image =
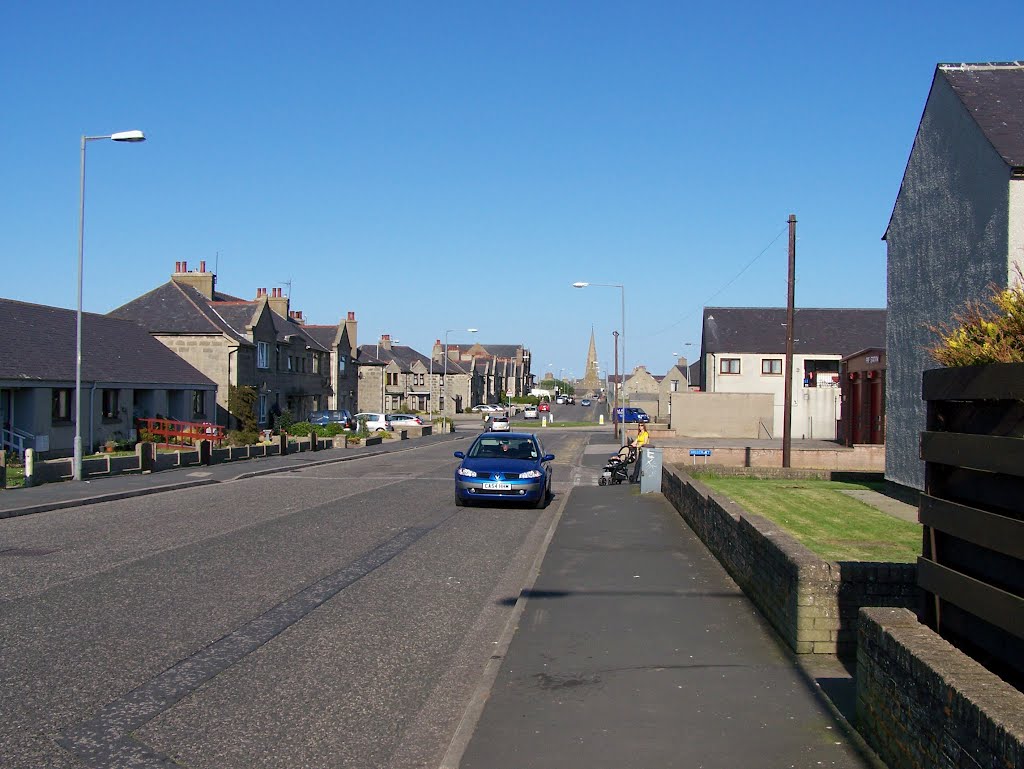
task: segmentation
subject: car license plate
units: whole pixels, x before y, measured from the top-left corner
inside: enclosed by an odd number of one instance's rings
[[[512,487],[510,483],[500,482],[486,482],[482,484],[483,489],[488,490],[511,490]]]

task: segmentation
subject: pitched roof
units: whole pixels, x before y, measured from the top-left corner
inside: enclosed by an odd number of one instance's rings
[[[993,147],[1008,165],[1015,168],[1024,167],[1024,62],[1008,62],[1003,63],[953,64],[938,64],[937,76],[941,75],[949,84]]]
[[[82,381],[147,385],[160,384],[188,385],[203,388],[213,386],[214,382],[174,353],[134,322],[91,313],[82,313]],[[67,309],[0,299],[0,325],[5,330],[0,336],[0,379],[73,382],[75,378],[76,348],[76,311]]]
[[[143,325],[152,333],[175,334],[223,334],[241,343],[252,344],[246,334],[246,327],[251,324],[262,300],[244,300],[215,291],[212,301],[192,286],[171,280],[151,291],[111,311],[109,317],[132,320]],[[299,336],[309,347],[326,352],[329,348],[304,330],[304,325],[271,312],[277,338],[281,342],[289,336]]]
[[[404,374],[410,372],[414,363],[418,361],[425,367],[430,368],[430,358],[408,346],[392,344],[390,350],[380,345],[360,345],[358,349],[360,365],[387,365],[393,361]],[[460,373],[454,370],[454,361],[449,361],[448,373]],[[436,370],[441,370],[442,362],[435,363]]]
[[[794,314],[794,352],[800,354],[834,354],[843,356],[867,347],[886,346],[886,310],[882,309],[797,308]],[[786,354],[786,308],[739,308],[705,307],[703,317],[702,355],[709,353],[759,353]]]
[[[308,324],[302,327],[306,333],[324,347],[330,349],[333,345],[338,333],[339,325],[310,325]]]

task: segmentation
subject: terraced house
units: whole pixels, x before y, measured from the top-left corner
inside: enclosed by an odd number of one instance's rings
[[[216,423],[236,428],[245,408],[244,399],[232,398],[232,393],[250,393],[257,422],[261,427],[272,425],[276,417],[287,409],[295,419],[302,419],[310,410],[351,407],[357,390],[357,376],[352,360],[356,346],[354,313],[339,325],[306,327],[301,311],[293,311],[281,288],[257,288],[255,298],[247,300],[216,291],[216,274],[207,271],[202,260],[198,271],[188,271],[187,262],[177,262],[170,281],[110,312],[111,317],[135,321],[163,344],[218,384]]]

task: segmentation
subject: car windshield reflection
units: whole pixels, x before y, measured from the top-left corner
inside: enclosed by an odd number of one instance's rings
[[[536,444],[530,439],[513,439],[482,438],[474,443],[467,455],[471,458],[495,458],[518,459],[532,461],[537,461],[539,454]]]

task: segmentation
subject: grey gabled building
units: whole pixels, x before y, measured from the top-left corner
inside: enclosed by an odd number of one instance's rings
[[[0,420],[3,448],[19,452],[32,447],[44,457],[70,456],[73,452],[76,416],[80,415],[84,451],[89,452],[108,440],[130,440],[137,418],[158,416],[188,422],[211,421],[216,412],[216,383],[165,347],[134,322],[91,313],[82,315],[82,344],[81,403],[74,402],[77,351],[75,310],[0,299]]]
[[[886,478],[917,490],[924,486],[924,468],[919,455],[920,432],[925,429],[925,408],[921,396],[923,370],[937,367],[926,350],[937,340],[927,327],[946,322],[968,301],[986,298],[991,284],[1004,289],[1014,277],[1014,265],[1024,268],[1024,63],[938,64],[884,238],[887,248],[887,300],[890,320],[887,333],[887,368]]]

